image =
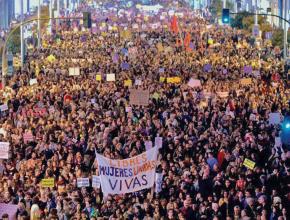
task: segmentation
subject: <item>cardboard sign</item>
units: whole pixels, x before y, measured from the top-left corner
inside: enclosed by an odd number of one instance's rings
[[[204,71],[207,72],[211,71],[211,66],[212,68],[211,64],[205,64],[203,68]]]
[[[269,116],[269,124],[272,125],[279,125],[281,122],[281,116],[279,112],[275,113],[270,113]]]
[[[140,86],[142,85],[142,80],[138,79],[135,80],[135,85]]]
[[[249,74],[253,73],[252,72],[252,66],[244,66],[244,73]]]
[[[121,65],[121,68],[124,70],[129,70],[130,66],[127,62],[123,62]]]
[[[99,176],[93,175],[92,178],[92,187],[96,188],[100,188],[101,186],[101,181]]]
[[[155,192],[158,193],[162,191],[162,186],[163,174],[161,173],[156,173],[155,178]]]
[[[31,86],[37,84],[37,79],[36,78],[34,79],[30,79],[29,83],[30,85]]]
[[[250,78],[244,78],[240,79],[240,84],[243,85],[250,85],[252,83],[252,79]]]
[[[159,68],[159,73],[164,73],[164,68]]]
[[[69,76],[79,76],[80,74],[80,68],[78,67],[70,67],[69,70]]]
[[[81,188],[82,187],[89,187],[90,185],[89,178],[77,178],[77,187]]]
[[[23,134],[23,139],[25,144],[26,143],[30,142],[34,140],[34,137],[32,133],[30,132],[25,132],[27,133]]]
[[[97,74],[96,77],[96,81],[101,81],[102,80],[102,76],[99,74]]]
[[[149,90],[133,89],[131,89],[130,92],[130,105],[135,105],[148,106],[149,102]]]
[[[42,179],[40,184],[42,188],[43,187],[54,187],[54,178],[45,178],[47,179]]]
[[[0,105],[0,111],[3,112],[8,110],[8,105],[6,104],[2,104],[4,105]]]
[[[16,218],[16,214],[18,209],[18,205],[14,205],[10,204],[0,203],[0,216],[2,217],[3,214],[8,214],[9,218],[9,220],[15,220]]]
[[[111,82],[115,81],[115,74],[106,74],[106,81]]]
[[[176,84],[181,83],[181,78],[179,77],[168,77],[167,79],[167,83],[171,83]]]
[[[130,79],[126,80],[124,80],[124,86],[127,87],[131,87],[132,85],[132,80]]]
[[[217,96],[221,98],[227,98],[229,96],[229,92],[217,92]]]
[[[155,139],[154,143],[155,147],[159,148],[158,149],[162,148],[163,140],[163,138],[161,137],[155,137]]]
[[[164,77],[160,77],[159,82],[163,83],[163,81],[164,83],[166,78]]]
[[[188,83],[188,86],[192,88],[199,87],[201,87],[201,81],[196,79],[191,78]]]
[[[9,142],[0,142],[0,159],[8,159],[9,157]]]
[[[246,158],[245,159],[243,163],[243,165],[249,169],[253,170],[255,166],[255,162],[252,161]]]
[[[152,98],[158,100],[160,97],[159,93],[155,92],[152,96]]]

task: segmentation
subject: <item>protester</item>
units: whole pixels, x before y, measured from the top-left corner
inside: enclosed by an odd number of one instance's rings
[[[80,31],[77,23],[74,31],[64,22],[56,34],[43,36],[43,48],[29,53],[23,71],[16,71],[8,81],[8,86],[0,92],[2,104],[8,103],[8,111],[1,112],[1,128],[0,141],[10,143],[9,159],[0,161],[0,203],[18,204],[17,219],[25,219],[29,216],[33,219],[230,219],[289,219],[289,150],[283,146],[275,144],[275,139],[279,134],[279,126],[269,125],[269,113],[279,111],[283,115],[289,114],[289,98],[284,80],[280,77],[283,70],[283,61],[270,45],[263,41],[260,48],[251,42],[251,37],[246,33],[228,27],[208,24],[207,20],[180,7],[183,17],[178,18],[177,35],[170,28],[171,17],[167,15],[165,20],[160,20],[160,13],[142,18],[148,26],[144,28],[138,23],[138,29],[131,27],[137,22],[125,15],[114,23],[115,14],[102,15],[107,21],[106,30]],[[163,144],[159,151],[157,172],[163,174],[161,189],[158,193],[151,189],[120,195],[104,195],[99,188],[86,187],[78,188],[76,179],[80,177],[91,177],[98,174],[95,151],[111,159],[123,159],[135,156],[145,151],[145,142],[158,136],[163,138]],[[150,91],[149,106],[130,105],[129,97],[131,88],[146,89]],[[55,178],[55,187],[47,188],[41,187],[40,183],[43,178]],[[112,30],[115,23],[120,26],[125,20],[131,33]],[[68,74],[71,67],[80,67],[80,75],[75,77]],[[255,162],[254,168],[250,169],[243,165],[245,158]],[[106,82],[106,74],[115,74],[116,81]],[[170,77],[180,77],[181,82],[164,82]],[[201,86],[188,84],[191,79],[200,80]],[[125,86],[124,80],[132,80],[133,86]],[[185,33],[190,33],[187,38],[188,46],[184,46]],[[157,29],[148,24],[159,21]],[[36,84],[30,85],[31,79],[37,79]],[[96,80],[96,75],[101,75],[101,80]],[[244,83],[245,78],[251,80]]]

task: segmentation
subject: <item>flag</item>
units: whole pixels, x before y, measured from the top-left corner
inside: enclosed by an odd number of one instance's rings
[[[176,34],[177,34],[179,30],[178,31],[178,26],[177,17],[174,15],[171,22],[171,31]]]
[[[185,48],[188,48],[190,46],[191,36],[189,32],[187,32],[184,40],[184,44]]]

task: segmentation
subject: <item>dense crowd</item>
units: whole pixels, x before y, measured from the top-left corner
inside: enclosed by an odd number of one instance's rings
[[[263,41],[257,46],[248,34],[225,26],[209,25],[205,19],[191,15],[178,19],[182,35],[171,33],[170,28],[162,25],[156,29],[148,28],[130,28],[132,36],[120,38],[120,32],[109,31],[93,33],[86,31],[67,30],[65,26],[56,34],[44,36],[42,49],[31,52],[22,71],[16,71],[8,82],[8,86],[0,92],[1,104],[8,102],[9,111],[1,112],[1,128],[0,141],[8,141],[10,145],[9,160],[0,160],[0,203],[18,204],[17,219],[145,219],[184,219],[188,220],[201,219],[259,219],[284,220],[289,219],[289,149],[275,144],[275,137],[279,136],[279,127],[268,124],[269,113],[279,111],[283,115],[289,114],[289,94],[281,77],[283,62],[272,46]],[[103,195],[101,189],[89,187],[77,188],[76,177],[89,177],[98,174],[95,158],[95,151],[109,158],[122,159],[135,156],[145,151],[145,141],[153,139],[157,136],[163,137],[163,145],[159,152],[156,172],[163,174],[161,191],[157,193],[153,189],[122,195]],[[129,106],[130,88],[150,89],[149,106]],[[39,182],[44,178],[55,178],[55,188],[42,188]],[[167,83],[159,79],[176,76],[181,77],[181,83]],[[68,68],[80,66],[80,76],[69,76]],[[191,34],[190,45],[187,49],[181,40],[186,32]],[[201,86],[193,88],[187,85],[191,78],[201,80]],[[245,157],[256,163],[253,169],[246,168],[243,164]],[[116,74],[116,81],[107,83],[104,76],[110,73]],[[124,80],[132,79],[132,87],[124,86]],[[241,78],[251,78],[251,82],[246,84],[241,83]],[[29,80],[37,77],[37,84],[30,85]],[[95,80],[97,73],[102,75],[102,81]],[[245,71],[243,66],[252,66],[252,71]],[[26,134],[30,134],[34,138],[27,140]],[[218,96],[222,91],[226,96]],[[125,69],[122,63],[129,64]],[[54,56],[52,60],[46,58]]]

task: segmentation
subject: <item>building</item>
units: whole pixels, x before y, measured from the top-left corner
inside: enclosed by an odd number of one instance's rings
[[[9,28],[9,25],[11,21],[15,18],[15,0],[0,0],[0,28],[5,29]]]

